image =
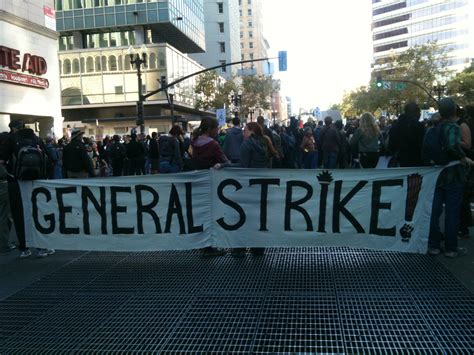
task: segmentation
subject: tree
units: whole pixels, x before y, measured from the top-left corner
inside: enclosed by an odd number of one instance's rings
[[[198,97],[195,104],[195,109],[208,110],[214,110],[217,108],[221,108],[230,104],[229,99],[229,95],[231,91],[237,91],[237,86],[232,80],[226,81],[222,83],[222,80],[217,73],[213,71],[209,71],[198,76],[194,91]]]
[[[470,105],[474,104],[474,62],[472,65],[456,75],[454,78],[447,83],[447,94],[456,98],[457,105],[463,106]]]
[[[242,81],[242,105],[243,111],[247,112],[250,107],[257,107],[266,110],[271,109],[271,99],[274,93],[280,90],[280,80],[275,80],[270,76],[245,76]]]
[[[428,42],[430,43],[413,47],[399,54],[395,54],[376,62],[377,69],[373,71],[371,83],[375,83],[376,76],[381,76],[383,81],[389,82],[392,88],[378,88],[373,85],[366,86],[345,94],[342,101],[341,107],[344,115],[356,115],[360,114],[364,111],[374,112],[379,109],[388,110],[394,113],[399,113],[400,109],[404,102],[414,101],[422,106],[434,104],[424,90],[415,85],[407,83],[404,88],[395,82],[389,80],[406,80],[414,82],[425,88],[430,92],[435,79],[450,77],[451,73],[447,66],[448,65],[446,48],[440,46],[435,42]]]

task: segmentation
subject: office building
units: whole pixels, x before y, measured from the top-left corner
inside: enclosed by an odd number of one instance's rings
[[[59,70],[57,56],[57,42],[58,34],[55,30],[54,13],[54,0],[1,0],[0,5],[0,132],[9,131],[8,124],[15,119],[21,119],[38,134],[43,137],[55,134],[59,137],[62,133],[62,118],[61,111]]]
[[[238,0],[204,0],[205,41],[206,53],[191,54],[190,57],[195,60],[201,65],[208,68],[239,61],[241,57],[240,42],[239,31],[240,33],[240,24]],[[221,76],[228,80],[237,74],[238,66],[230,66],[216,70]]]
[[[437,41],[439,45],[447,49],[448,55],[448,67],[455,71],[460,71],[470,64],[471,60],[474,56],[474,20],[473,5],[474,1],[464,0],[372,0],[372,21],[374,69],[380,68],[384,59],[414,46],[424,44],[430,41]]]
[[[262,0],[239,0],[240,30],[241,60],[248,60],[268,57],[268,53],[269,45],[263,34],[263,17]],[[271,66],[265,61],[252,64],[246,64],[243,66],[246,70],[242,72],[245,75],[251,74],[264,75],[271,74]]]
[[[203,4],[202,0],[179,1],[175,0],[56,0],[57,28],[61,35],[59,40],[63,114],[67,125],[85,128],[87,135],[95,135],[99,140],[105,135],[129,133],[136,125],[137,110],[136,104],[141,89],[143,94],[159,89],[163,76],[170,83],[177,79],[204,69],[186,54],[205,52],[204,21]],[[145,129],[147,133],[155,131],[167,132],[173,123],[179,121],[199,121],[202,113],[194,109],[195,96],[194,89],[195,77],[183,82],[175,87],[174,102],[169,102],[163,92],[150,97],[144,104]],[[147,62],[142,75],[142,87],[138,89],[138,82],[135,67],[130,63],[129,46],[136,51],[145,50],[147,54]]]

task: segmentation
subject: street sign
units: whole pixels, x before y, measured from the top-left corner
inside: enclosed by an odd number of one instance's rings
[[[224,126],[226,123],[226,109],[224,108],[222,109],[217,109],[216,112],[216,116],[220,127]]]
[[[287,71],[287,51],[279,51],[278,57],[279,67],[279,71]]]

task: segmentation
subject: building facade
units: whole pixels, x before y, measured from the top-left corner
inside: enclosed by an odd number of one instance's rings
[[[224,64],[240,61],[241,56],[239,30],[240,32],[240,24],[238,0],[204,0],[205,37],[206,47],[206,53],[191,54],[190,57],[197,61],[202,66],[208,68]],[[218,70],[219,74],[228,80],[237,74],[238,67],[234,66],[229,66]]]
[[[8,125],[12,119],[21,119],[40,136],[45,137],[54,133],[59,136],[62,132],[61,97],[59,75],[59,68],[57,58],[57,42],[58,34],[55,30],[54,15],[54,0],[26,0],[22,1],[10,0],[1,0],[0,5],[0,132],[8,131]]]
[[[67,125],[83,128],[88,135],[94,135],[99,139],[105,135],[130,133],[136,126],[137,111],[136,105],[139,95],[137,72],[128,55],[131,47],[135,52],[146,51],[146,63],[142,70],[142,94],[159,89],[163,77],[169,82],[204,69],[186,54],[203,52],[205,48],[203,0],[159,0],[56,0],[57,27],[61,35],[59,39],[63,114]],[[145,132],[167,132],[173,123],[200,120],[202,113],[194,109],[194,83],[197,78],[193,77],[174,87],[173,103],[162,93],[149,97],[144,105]]]
[[[262,0],[239,0],[240,30],[241,60],[248,60],[264,58],[268,58],[268,53],[269,45],[263,34],[263,17]],[[267,61],[244,64],[242,74],[249,74],[266,75],[271,74],[271,66]],[[253,68],[255,72],[252,71]]]
[[[468,0],[372,0],[373,61],[375,70],[379,68],[383,59],[395,54],[400,53],[411,47],[433,41],[437,41],[439,45],[447,49],[448,55],[448,66],[455,71],[460,71],[469,66],[474,55],[474,16],[473,7],[474,1]]]

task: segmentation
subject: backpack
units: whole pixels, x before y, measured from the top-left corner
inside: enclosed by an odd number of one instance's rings
[[[422,155],[423,163],[428,166],[437,165],[443,166],[449,163],[447,152],[447,146],[444,138],[443,131],[443,124],[442,123],[430,128],[426,133],[424,138],[422,150]]]
[[[45,177],[45,157],[44,153],[40,148],[37,141],[30,139],[22,139],[16,142],[13,170],[14,176],[20,180],[33,180],[40,179]]]

